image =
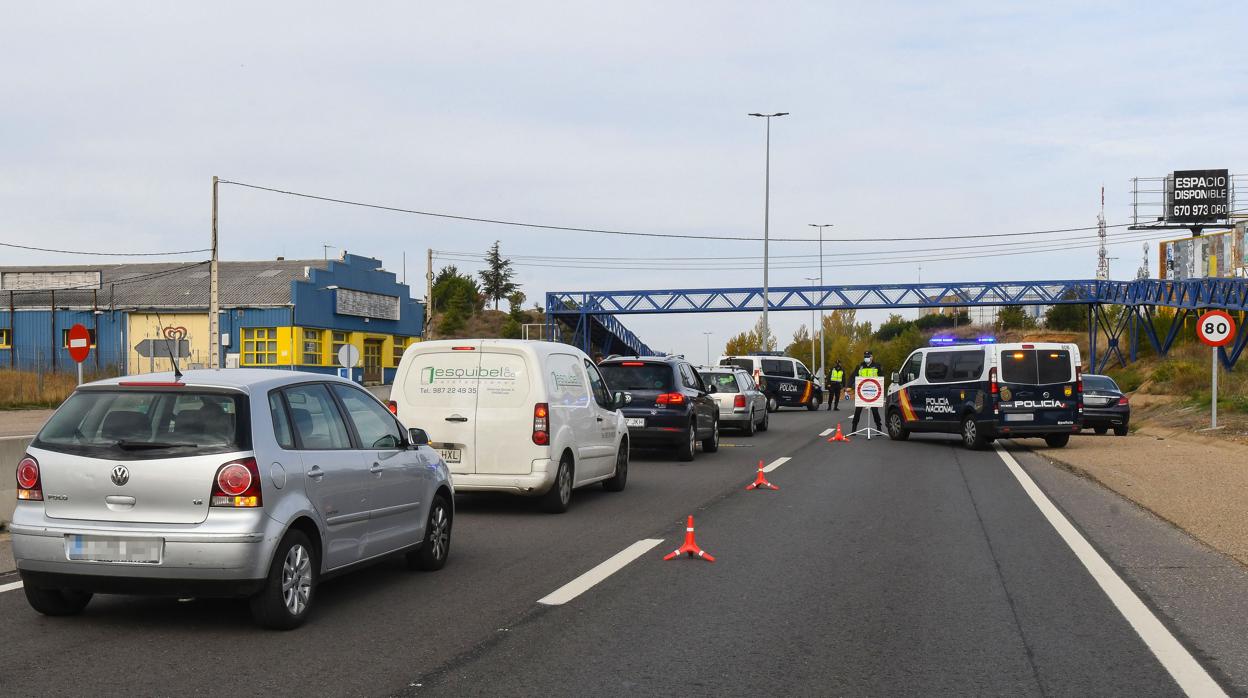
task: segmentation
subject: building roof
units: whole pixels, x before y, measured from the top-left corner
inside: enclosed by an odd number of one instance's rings
[[[169,262],[163,263],[113,264],[60,266],[0,266],[0,274],[11,272],[101,272],[102,285],[94,294],[90,289],[55,290],[55,304],[57,308],[144,309],[206,309],[209,303],[209,265],[205,262]],[[307,280],[311,268],[327,269],[328,262],[321,260],[276,260],[272,261],[219,261],[219,303],[222,308],[284,306],[291,303],[291,281]],[[49,308],[54,295],[47,290],[25,291],[13,292],[13,307],[25,309]],[[0,307],[9,304],[9,292],[0,290]]]

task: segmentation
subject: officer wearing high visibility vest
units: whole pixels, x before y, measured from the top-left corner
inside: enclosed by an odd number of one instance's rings
[[[871,351],[865,351],[863,360],[856,369],[852,377],[855,385],[857,377],[879,377],[882,373],[882,369],[873,363],[873,357]],[[877,429],[882,431],[882,422],[878,407],[871,407],[871,411],[874,422]],[[857,427],[863,408],[856,406],[852,422],[851,431],[857,431]]]
[[[839,358],[835,363],[833,368],[829,370],[829,411],[834,410],[839,411],[839,403],[843,387],[844,377],[844,371]]]

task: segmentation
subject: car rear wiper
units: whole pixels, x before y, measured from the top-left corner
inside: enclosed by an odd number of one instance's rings
[[[198,444],[188,443],[158,442],[130,441],[131,440],[120,440],[115,442],[116,446],[125,450],[161,449],[168,448],[197,448]]]

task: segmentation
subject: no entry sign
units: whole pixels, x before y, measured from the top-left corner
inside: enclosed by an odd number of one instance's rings
[[[882,407],[884,402],[883,395],[884,395],[882,379],[875,377],[857,377],[855,389],[855,408],[864,407]]]
[[[88,358],[90,351],[90,332],[81,324],[75,324],[68,330],[67,337],[67,346],[69,354],[73,361],[80,364]]]
[[[1234,339],[1236,329],[1234,319],[1226,312],[1219,310],[1214,310],[1205,313],[1198,319],[1197,330],[1198,338],[1205,344],[1212,347],[1219,347],[1227,344]]]

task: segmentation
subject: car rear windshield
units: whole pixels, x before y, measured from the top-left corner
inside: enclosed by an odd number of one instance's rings
[[[39,433],[33,445],[38,448],[84,456],[122,460],[134,460],[225,453],[251,449],[246,414],[246,398],[239,394],[178,389],[159,391],[117,389],[113,390],[82,390],[74,393],[55,413]]]
[[[1093,375],[1093,376],[1083,376],[1084,387],[1085,391],[1090,390],[1111,391],[1118,392],[1119,388],[1111,378],[1104,376]]]
[[[615,391],[644,390],[667,391],[673,388],[673,372],[671,366],[665,363],[622,362],[624,363],[599,365],[599,369],[610,390]]]
[[[1001,354],[1002,369],[1001,374],[1001,382],[1041,385],[1073,381],[1074,371],[1070,353],[1066,350],[1038,349],[1022,349],[1020,350],[1004,350]]]
[[[708,385],[714,385],[718,393],[737,393],[739,390],[735,375],[731,373],[717,373],[705,372],[700,374],[704,382]]]

